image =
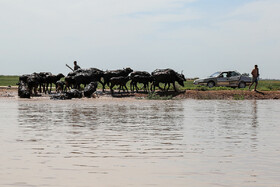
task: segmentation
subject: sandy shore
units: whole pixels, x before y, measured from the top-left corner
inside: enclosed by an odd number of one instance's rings
[[[237,100],[252,100],[257,99],[255,100],[274,99],[280,99],[280,91],[265,91],[257,92],[253,91],[235,90],[230,90],[210,91],[197,91],[193,90],[191,91],[187,90],[182,96],[183,98],[202,99],[218,99]]]
[[[251,100],[255,99],[259,100],[270,99],[280,99],[280,91],[267,91],[257,92],[253,91],[235,90],[229,90],[209,91],[186,90],[186,91],[178,93],[171,91],[167,93],[159,92],[157,92],[161,95],[172,95],[174,98],[179,99],[197,99],[204,100],[202,99],[208,100],[206,99],[231,100]],[[99,95],[98,99],[113,99],[111,98],[118,99],[132,99],[145,98],[148,94],[140,93],[129,94],[119,95],[117,93],[116,97],[112,97],[109,92],[108,93]],[[4,86],[0,87],[0,97],[17,98],[18,98],[17,93],[17,87],[2,87]],[[49,99],[49,95],[44,94],[43,93],[41,97],[31,97],[31,99],[41,100],[42,99]]]

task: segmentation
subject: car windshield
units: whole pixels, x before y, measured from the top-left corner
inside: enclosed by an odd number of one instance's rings
[[[209,77],[218,77],[221,73],[222,72],[217,72],[213,74]]]

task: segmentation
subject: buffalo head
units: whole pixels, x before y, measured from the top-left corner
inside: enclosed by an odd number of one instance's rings
[[[177,81],[179,84],[180,85],[184,87],[184,81],[186,81],[186,80],[185,76],[181,73],[182,74],[177,74],[178,80]]]
[[[128,67],[124,69],[125,72],[129,74],[130,73],[134,71],[129,67]]]
[[[61,73],[60,72],[57,76],[59,79],[64,78],[62,77],[66,77]]]

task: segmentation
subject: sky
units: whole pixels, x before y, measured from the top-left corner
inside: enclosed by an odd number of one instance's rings
[[[151,72],[156,69],[171,68],[179,72],[183,72],[186,77],[190,78],[207,76],[217,71],[230,70],[236,70],[242,73],[250,73],[256,63],[259,67],[261,78],[280,79],[280,57],[280,0],[274,0],[128,0],[0,0],[0,75],[19,75],[36,72],[68,73],[70,71],[64,64],[73,65],[74,60],[83,68],[95,67],[104,70],[111,70],[129,67],[135,70]]]

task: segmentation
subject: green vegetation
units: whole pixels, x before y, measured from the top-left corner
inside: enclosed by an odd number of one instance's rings
[[[10,86],[8,85],[12,86],[16,86],[17,82],[18,84],[19,76],[6,76],[0,75],[0,86]]]
[[[244,95],[235,94],[233,97],[234,100],[244,100]]]
[[[258,85],[257,89],[261,91],[276,91],[278,90],[279,92],[280,88],[280,80],[261,80],[263,81],[259,81],[259,85]],[[253,89],[254,84],[252,87]]]
[[[176,83],[176,87],[180,90],[197,90],[201,91],[216,90],[233,90],[237,89],[242,90],[246,90],[249,88],[247,87],[243,89],[226,87],[218,87],[208,88],[207,86],[197,85],[193,85],[193,80],[189,80],[185,82],[185,85],[186,86],[182,87]],[[280,90],[280,80],[261,80],[260,82],[259,80],[258,90],[263,91],[276,91]],[[19,76],[6,76],[0,75],[0,86],[16,86],[16,83],[18,83],[18,80]],[[102,89],[102,85],[100,84],[98,84],[98,89]],[[130,80],[127,84],[128,89],[130,89]],[[173,90],[173,86],[171,84],[170,86],[170,90]],[[140,88],[144,85],[142,84],[141,84],[137,86]],[[165,84],[161,84],[160,85],[163,89],[164,85]],[[107,85],[105,89],[109,89]]]
[[[197,90],[201,91],[216,90],[248,90],[248,86],[245,87],[247,88],[240,89],[240,88],[222,87],[216,87],[210,88],[206,86],[200,85],[193,85],[193,81],[191,80],[189,80],[185,82],[185,86],[184,87],[180,87],[181,90]],[[259,84],[257,88],[260,91],[279,91],[280,89],[280,80],[263,80],[259,81]],[[251,88],[252,89],[254,88],[254,84]]]

